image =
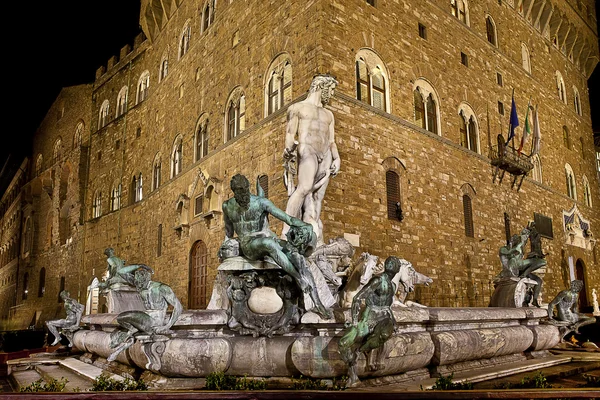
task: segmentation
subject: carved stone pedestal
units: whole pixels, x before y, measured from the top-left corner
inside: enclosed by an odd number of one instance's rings
[[[110,313],[118,314],[124,311],[137,310],[143,311],[145,308],[141,298],[136,288],[126,285],[115,284],[111,286],[106,295],[108,311]]]

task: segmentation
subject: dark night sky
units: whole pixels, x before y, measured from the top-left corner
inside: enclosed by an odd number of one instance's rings
[[[3,14],[9,17],[7,22],[15,22],[19,28],[11,30],[13,37],[7,37],[8,48],[4,49],[6,76],[8,83],[8,92],[4,92],[4,102],[9,104],[4,109],[4,135],[7,139],[0,148],[0,170],[11,153],[11,160],[20,159],[29,152],[30,139],[62,87],[93,82],[96,69],[107,62],[110,57],[119,54],[120,48],[126,44],[133,44],[133,40],[139,32],[139,0],[104,0],[98,3],[85,0],[62,0],[49,2],[17,2],[12,11]],[[589,82],[594,132],[600,132],[600,66],[597,67]],[[2,182],[5,174],[0,174],[0,194],[4,189]]]

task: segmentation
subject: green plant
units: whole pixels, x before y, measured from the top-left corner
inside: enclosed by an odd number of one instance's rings
[[[66,378],[62,377],[59,381],[50,377],[46,382],[41,378],[27,386],[21,388],[19,392],[62,392],[64,389],[68,381]]]
[[[345,384],[347,380],[347,376],[343,376],[339,378],[333,378],[331,386],[327,382],[327,381],[315,378],[309,377],[305,377],[301,374],[299,378],[292,378],[292,390],[346,390]]]
[[[547,380],[543,373],[539,370],[532,378],[528,377],[524,377],[521,381],[520,388],[538,388],[543,389],[548,388],[552,388],[552,386]]]
[[[205,387],[208,390],[265,390],[267,385],[265,381],[256,379],[249,379],[245,376],[241,377],[226,375],[222,372],[214,372],[207,375]]]
[[[141,379],[137,381],[129,378],[125,378],[125,379],[121,381],[114,379],[110,377],[106,374],[101,374],[93,381],[91,391],[141,391],[148,390],[147,384]]]
[[[469,382],[462,382],[464,383],[457,382],[453,382],[453,373],[447,376],[440,375],[436,380],[434,384],[430,390],[473,390],[473,384]]]

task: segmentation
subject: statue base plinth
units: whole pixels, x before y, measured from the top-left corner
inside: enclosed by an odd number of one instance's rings
[[[113,313],[117,314],[126,311],[136,310],[143,311],[146,309],[140,296],[136,288],[126,285],[115,284],[117,285],[112,285],[106,294],[108,313]]]

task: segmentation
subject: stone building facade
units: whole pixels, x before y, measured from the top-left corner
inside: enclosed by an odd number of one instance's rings
[[[36,133],[21,202],[23,231],[27,217],[34,222],[29,255],[20,254],[31,287],[38,287],[44,267],[44,291],[23,299],[22,275],[14,291],[12,325],[27,326],[35,314],[38,321],[54,318],[61,310],[57,295],[63,286],[84,304],[91,279],[107,270],[103,249],[111,247],[129,263],[147,263],[155,269],[154,279],[169,284],[189,309],[206,307],[218,265],[217,252],[224,235],[220,204],[230,196],[229,179],[238,172],[260,182],[271,201],[284,210],[286,202],[282,163],[287,106],[303,98],[315,73],[331,73],[340,82],[329,108],[335,116],[336,140],[342,162],[341,171],[330,183],[322,211],[325,240],[343,235],[356,244],[358,253],[365,251],[383,257],[393,254],[410,260],[417,270],[435,279],[433,287],[415,293],[415,300],[434,306],[487,306],[492,278],[500,271],[498,251],[510,233],[516,233],[535,218],[543,225],[548,265],[544,273],[546,303],[574,277],[584,278],[589,299],[593,287],[600,288],[598,251],[593,234],[600,222],[597,210],[600,200],[587,82],[598,61],[596,11],[592,0],[531,0],[485,1],[449,0],[403,1],[371,0],[289,2],[170,0],[142,0],[140,20],[143,33],[97,71],[94,84],[65,88]],[[539,154],[531,159],[534,167],[521,184],[506,172],[502,181],[491,164],[499,133],[507,137],[513,92],[520,123],[511,145],[518,149],[525,123],[537,110],[542,146]],[[529,138],[521,152],[529,155],[532,145]],[[282,224],[271,220],[274,231],[280,232]]]

